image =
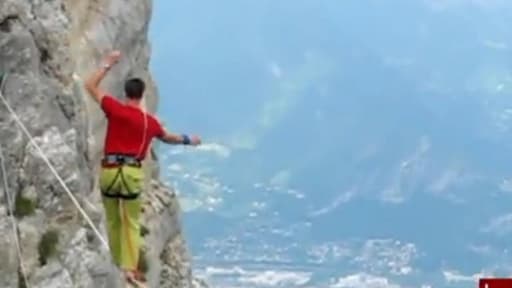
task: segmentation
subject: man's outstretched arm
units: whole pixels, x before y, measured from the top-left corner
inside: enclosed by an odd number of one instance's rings
[[[99,86],[106,74],[110,69],[118,60],[120,56],[120,51],[114,51],[105,59],[103,64],[101,68],[97,70],[86,79],[85,83],[85,87],[87,91],[88,91],[90,95],[96,102],[101,103],[102,98],[105,94],[105,92],[101,90]]]
[[[163,131],[165,132],[163,134],[159,139],[165,143],[170,144],[195,145],[193,146],[200,145],[201,143],[201,139],[197,136],[189,136],[185,134],[176,134]]]

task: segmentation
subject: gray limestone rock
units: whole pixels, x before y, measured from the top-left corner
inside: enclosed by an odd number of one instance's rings
[[[19,263],[16,250],[15,239],[12,235],[13,235],[12,225],[7,218],[5,209],[1,215],[2,222],[0,220],[0,232],[6,236],[0,237],[0,247],[2,247],[0,250],[0,259],[2,259],[0,267],[0,287],[17,287],[18,281],[17,277],[12,277],[17,275],[17,270]]]
[[[7,191],[0,184],[0,232],[4,235],[0,240],[0,287],[20,287],[21,278],[18,273],[20,265],[15,246],[15,236],[20,237],[22,260],[30,287],[93,287],[97,288],[124,287],[118,271],[111,263],[108,252],[84,220],[40,153],[38,146],[105,238],[103,209],[97,186],[97,170],[102,148],[106,122],[103,113],[83,90],[83,78],[99,65],[102,56],[113,49],[120,49],[123,54],[122,60],[103,81],[103,88],[122,99],[122,80],[134,76],[143,78],[148,84],[145,106],[148,111],[155,111],[158,102],[157,91],[148,69],[150,52],[147,34],[152,5],[151,0],[55,0],[51,1],[31,0],[1,0],[0,5],[0,75],[8,72],[1,93],[33,138],[33,142],[26,136],[4,104],[0,101],[0,147],[4,153],[9,192],[17,200],[12,207],[16,212],[16,233],[13,232],[4,195]],[[157,155],[151,155],[144,165],[147,176],[143,216],[146,229],[145,242],[148,271],[148,287],[203,287],[206,285],[192,277],[190,260],[180,226],[178,199],[171,189],[163,186],[158,179]],[[50,229],[59,238],[45,241],[56,251],[41,262],[42,247],[42,240]]]

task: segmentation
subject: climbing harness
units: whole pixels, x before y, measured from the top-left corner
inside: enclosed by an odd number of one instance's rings
[[[9,186],[7,181],[7,177],[5,165],[5,159],[3,153],[2,147],[0,145],[0,157],[1,171],[3,178],[4,193],[7,201],[8,212],[10,216],[16,248],[17,254],[18,259],[22,276],[26,287],[28,288],[32,287],[29,284],[27,277],[27,271],[25,267],[22,255],[19,237],[17,229],[16,220],[14,215],[13,206],[13,199],[11,198]],[[0,79],[1,82],[1,76]],[[1,85],[0,88],[1,91]]]
[[[109,154],[104,157],[102,163],[103,167],[108,168],[117,168],[117,172],[113,179],[107,188],[101,191],[104,196],[108,198],[118,198],[122,199],[129,200],[137,199],[140,195],[140,191],[132,191],[126,181],[125,176],[122,169],[126,166],[136,167],[138,168],[142,167],[141,161],[138,158],[124,155],[116,154]],[[119,191],[116,193],[110,193],[113,187],[117,182],[119,178],[121,178],[122,184],[128,193],[124,194]]]
[[[92,229],[98,238],[102,243],[107,250],[110,250],[108,243],[96,227],[95,225],[87,214],[83,209],[80,204],[52,164],[44,152],[41,148],[36,142],[34,138],[20,119],[17,114],[12,108],[3,94],[3,89],[0,89],[0,99],[6,107],[18,125],[39,153],[44,162],[46,163],[49,168],[70,198],[83,217]],[[0,86],[2,88],[8,76],[6,73],[2,78],[2,83]]]

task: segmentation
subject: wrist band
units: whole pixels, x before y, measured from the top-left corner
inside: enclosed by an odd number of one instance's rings
[[[185,145],[189,145],[191,142],[191,141],[188,135],[184,134],[182,135],[183,141],[182,143]]]

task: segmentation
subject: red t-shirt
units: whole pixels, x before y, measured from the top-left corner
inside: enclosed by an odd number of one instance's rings
[[[144,159],[146,155],[149,145],[154,137],[161,137],[165,134],[163,128],[156,118],[135,107],[123,104],[115,98],[109,95],[105,95],[102,99],[101,106],[108,120],[107,130],[106,134],[104,150],[105,154],[123,154],[136,156],[140,159]],[[145,120],[146,122],[146,130],[145,127]]]

